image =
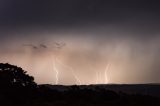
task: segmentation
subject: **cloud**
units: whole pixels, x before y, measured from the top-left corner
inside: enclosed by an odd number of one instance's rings
[[[30,48],[37,50],[35,49],[40,49],[38,47],[32,44],[23,44],[23,46],[30,47],[32,47]]]

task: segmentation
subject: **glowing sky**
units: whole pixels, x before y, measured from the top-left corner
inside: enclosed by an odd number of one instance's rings
[[[159,83],[160,81],[159,75],[160,75],[160,31],[159,32],[160,24],[160,10],[158,2],[150,1],[142,1],[136,0],[128,2],[128,0],[122,0],[121,2],[117,0],[107,1],[109,0],[62,0],[42,1],[26,0],[22,1],[18,0],[1,0],[0,4],[3,5],[0,9],[0,38],[0,62],[7,62],[19,66],[28,71],[29,74],[34,76],[37,83],[64,84],[86,84],[109,83]]]

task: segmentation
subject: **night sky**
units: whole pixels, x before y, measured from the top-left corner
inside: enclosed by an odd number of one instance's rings
[[[21,67],[25,70],[27,70],[30,75],[34,76],[37,83],[64,84],[94,84],[117,83],[125,83],[129,84],[134,83],[160,83],[160,39],[160,2],[152,0],[77,0],[0,0],[0,62],[7,62]]]

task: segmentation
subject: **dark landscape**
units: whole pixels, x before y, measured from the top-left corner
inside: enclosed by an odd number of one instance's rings
[[[28,75],[22,68],[6,63],[5,64],[1,63],[0,66],[0,85],[1,83],[0,92],[0,97],[1,105],[4,106],[64,106],[68,105],[73,106],[107,106],[105,105],[112,106],[159,106],[160,104],[160,85],[158,84],[133,84],[125,85],[111,84],[103,85],[105,84],[93,85],[73,85],[69,86],[57,85],[38,85],[34,82],[34,78],[33,77]]]

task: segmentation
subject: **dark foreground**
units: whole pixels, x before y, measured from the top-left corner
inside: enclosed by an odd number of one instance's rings
[[[77,85],[72,86],[50,85],[39,85],[34,82],[34,77],[31,76],[25,71],[20,67],[15,66],[7,63],[0,63],[0,106],[160,106],[160,85],[158,84],[150,84],[128,85],[112,85],[114,84],[106,85],[88,85],[75,86]]]
[[[143,84],[145,85],[93,85],[83,86],[85,85],[79,86],[75,86],[47,85],[39,85],[38,88],[34,89],[12,88],[14,89],[9,88],[10,90],[4,89],[5,92],[1,92],[0,98],[1,104],[1,106],[160,106],[160,85],[156,85],[152,84],[148,85]]]

